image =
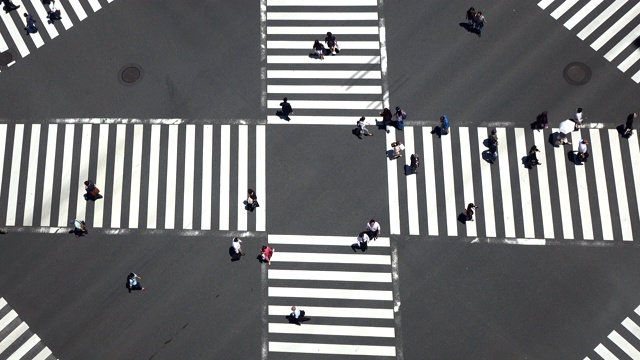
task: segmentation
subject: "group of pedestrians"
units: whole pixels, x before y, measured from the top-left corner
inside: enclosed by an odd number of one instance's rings
[[[61,11],[56,7],[55,0],[43,0],[43,5],[48,6],[47,13],[48,23],[53,25],[56,20],[62,20]],[[31,14],[25,12],[23,15],[25,18],[25,27],[26,35],[37,33],[38,29],[36,25],[36,21]],[[1,0],[4,5],[4,9],[6,13],[20,8],[20,5],[16,5],[10,0]]]
[[[474,7],[470,7],[467,11],[466,16],[468,26],[467,28],[468,30],[476,33],[480,38],[483,29],[486,23],[486,19],[481,11],[476,11]]]
[[[331,53],[329,54],[334,55],[340,52],[340,49],[336,37],[331,32],[327,32],[323,45],[317,38],[314,42],[312,49],[315,53],[316,57],[323,61],[325,52]],[[326,49],[325,47],[324,43],[326,45]]]

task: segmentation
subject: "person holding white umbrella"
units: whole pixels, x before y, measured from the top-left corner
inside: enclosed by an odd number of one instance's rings
[[[568,144],[572,144],[568,140],[567,136],[565,135],[575,130],[575,124],[573,120],[567,119],[560,123],[559,128],[559,133],[558,138],[556,142],[556,144],[561,144],[565,145]]]

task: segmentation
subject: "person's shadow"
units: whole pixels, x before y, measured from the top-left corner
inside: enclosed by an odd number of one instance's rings
[[[462,27],[468,31],[468,32],[476,34],[478,33],[478,30],[473,27],[473,26],[468,24],[468,22],[463,22],[458,24]]]
[[[282,111],[280,110],[276,112],[276,114],[280,119],[284,120],[289,121],[291,120],[289,116]]]
[[[493,163],[497,160],[497,156],[494,156],[492,152],[489,150],[484,150],[481,155],[482,155],[482,159],[489,163],[490,164],[495,164]]]
[[[298,319],[297,319],[293,316],[291,314],[286,316],[285,318],[289,321],[289,323],[298,325],[299,327],[303,321],[304,322],[312,320],[304,315],[306,314],[304,310],[300,310],[300,315]]]
[[[458,215],[458,221],[465,225],[468,220],[468,219],[467,215],[463,212]]]
[[[232,245],[229,249],[229,255],[231,258],[231,260],[232,262],[239,261],[241,257],[241,255],[235,252],[235,250],[233,246]]]
[[[430,133],[433,135],[435,134],[439,138],[441,138],[443,134],[442,129],[440,126],[435,126]]]
[[[368,247],[369,246],[365,243],[362,244],[362,246],[357,242],[353,244],[352,243],[351,247],[354,252],[357,252],[358,249],[362,251],[363,253],[367,251]]]

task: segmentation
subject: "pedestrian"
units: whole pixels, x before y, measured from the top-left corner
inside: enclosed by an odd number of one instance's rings
[[[367,223],[366,228],[366,233],[370,239],[375,240],[379,237],[381,229],[380,224],[374,219],[372,219]]]
[[[473,220],[474,210],[478,207],[473,203],[469,203],[466,209],[466,210],[463,211],[466,216],[467,221],[475,221]]]
[[[634,119],[637,118],[637,112],[636,114],[635,112],[628,115],[625,125],[624,134],[623,136],[628,137],[630,137],[632,135],[633,125]]]
[[[51,0],[51,2],[49,6],[50,10],[47,17],[49,18],[48,22],[49,24],[53,24],[55,20],[60,20],[61,18],[61,14],[60,10],[57,9],[55,5],[55,0]]]
[[[529,151],[527,157],[528,167],[531,168],[535,165],[542,165],[542,163],[538,161],[537,156],[537,152],[539,152],[539,150],[536,145],[533,145]]]
[[[281,109],[281,110],[276,112],[276,115],[285,120],[290,121],[289,114],[293,114],[293,110],[291,105],[288,101],[288,97],[284,97],[282,102],[280,103]]]
[[[542,129],[547,129],[548,127],[548,111],[544,111],[536,117],[536,128],[538,131]]]
[[[89,233],[88,232],[88,231],[84,220],[80,220],[76,219],[71,223],[74,225],[74,229],[69,232],[73,233],[77,236],[83,236]]]
[[[306,311],[298,309],[296,306],[292,306],[291,311],[292,311],[289,318],[291,323],[293,323],[299,326],[301,325],[300,322],[304,316]]]
[[[141,280],[141,277],[136,274],[137,273],[131,272],[127,277],[127,279],[126,286],[130,294],[132,290],[137,290],[146,291],[146,288],[142,287],[141,283],[137,280]]]
[[[357,242],[355,243],[351,246],[353,251],[356,252],[358,248],[359,249],[363,252],[365,252],[368,248],[368,243],[370,240],[370,238],[366,231],[363,231],[358,234],[357,238]]]
[[[262,262],[268,262],[269,265],[271,265],[271,257],[272,257],[275,250],[272,248],[268,246],[264,245],[261,249],[261,258]]]
[[[485,27],[486,22],[485,18],[482,12],[478,11],[475,17],[474,26],[478,35],[478,37],[481,37],[481,35],[484,25]]]
[[[2,0],[2,1],[4,4],[4,9],[6,13],[9,13],[10,11],[18,9],[20,6],[21,5],[16,5],[10,0]]]
[[[385,125],[385,129],[387,133],[390,133],[390,127],[393,115],[389,109],[388,108],[384,108],[382,113],[380,113],[380,117],[381,115],[383,119],[383,125]]]
[[[448,117],[446,115],[442,115],[440,118],[441,125],[440,126],[440,134],[443,135],[447,135],[449,132],[450,125]]]
[[[90,200],[95,201],[95,200],[103,198],[103,196],[99,194],[100,190],[97,188],[92,180],[86,180],[84,183],[86,192],[84,195],[85,200]]]
[[[357,128],[358,126],[357,134],[360,139],[362,139],[361,135],[363,134],[366,136],[373,136],[373,134],[371,134],[365,126],[367,123],[365,122],[365,118],[363,115],[357,122]]]
[[[395,113],[393,118],[392,121],[393,126],[399,130],[402,131],[404,127],[404,120],[406,120],[407,116],[406,112],[403,110],[398,106],[395,109]]]
[[[259,208],[259,204],[257,200],[257,196],[254,190],[252,189],[248,189],[248,196],[246,202],[249,210],[253,212],[257,206]]]
[[[583,113],[583,110],[580,106],[579,109],[578,107],[574,116],[574,119],[576,123],[576,129],[584,127],[583,126],[583,121],[587,119],[586,118]]]
[[[240,260],[241,256],[245,255],[244,254],[241,247],[242,239],[241,241],[238,237],[234,237],[232,241],[232,245],[234,252],[234,256],[235,260]]]
[[[396,159],[403,156],[401,152],[404,150],[404,146],[400,141],[396,141],[391,143],[391,146],[393,150],[393,155],[392,159]]]
[[[589,144],[588,140],[584,139],[580,139],[578,147],[577,160],[581,162],[586,161],[589,156],[587,145]]]
[[[38,31],[37,27],[35,26],[36,20],[33,19],[33,16],[27,13],[22,14],[26,19],[26,27],[23,29],[27,31],[26,35],[30,35],[30,33],[37,33]]]
[[[320,43],[318,39],[315,40],[315,41],[312,49],[318,57],[319,59],[323,60],[324,58],[324,46]]]
[[[491,153],[491,155],[495,158],[497,158],[498,138],[496,129],[492,129],[489,138],[489,149]]]
[[[417,172],[417,168],[419,167],[420,161],[418,154],[412,154],[410,158],[410,167],[413,174],[416,174]]]
[[[327,32],[327,37],[325,38],[325,42],[327,45],[332,55],[336,55],[340,50],[335,36],[330,32]]]
[[[468,29],[473,29],[475,20],[476,12],[474,7],[470,7],[468,11],[467,9],[466,16],[466,17],[468,24]]]

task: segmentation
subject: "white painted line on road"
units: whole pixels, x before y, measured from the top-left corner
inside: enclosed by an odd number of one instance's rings
[[[296,41],[292,40],[288,41],[280,40],[272,40],[267,42],[266,49],[298,49],[311,50],[310,43],[309,41]],[[378,50],[380,46],[380,41],[339,41],[339,45],[341,49],[358,50]]]
[[[6,300],[3,299],[5,298],[0,297],[0,310],[2,310],[7,304]],[[0,327],[0,330],[2,330],[2,327]]]
[[[101,9],[101,6],[98,0],[88,0],[93,11],[96,12]]]
[[[381,79],[381,72],[377,70],[365,71],[367,70],[291,70],[267,70],[267,78],[307,79],[352,79],[356,80],[365,79]]]
[[[588,240],[594,240],[589,196],[589,190],[587,184],[585,166],[589,163],[584,163],[581,165],[574,164],[576,175],[576,185],[578,192],[578,201],[580,212],[580,218],[582,225],[583,235],[583,239]],[[574,154],[577,154],[579,142],[582,137],[582,131],[580,130],[577,132],[573,132],[571,135]]]
[[[325,34],[327,30],[327,26],[267,26],[267,35],[312,35],[316,36],[319,34]],[[337,34],[344,35],[379,35],[377,24],[376,26],[339,26],[331,27],[331,31]],[[308,44],[313,45],[313,40]],[[309,46],[310,51],[313,46]]]
[[[111,203],[111,219],[110,228],[121,228],[123,186],[124,166],[126,151],[126,138],[127,126],[123,124],[118,124],[116,127],[116,138],[114,158],[114,165],[112,181],[113,187],[110,195]]]
[[[0,318],[0,331],[4,330],[16,317],[17,319],[17,314],[14,310],[10,310],[1,320]],[[6,302],[5,300],[5,304],[6,306]]]
[[[499,141],[498,144],[498,162],[499,168],[501,189],[505,232],[505,237],[515,237],[516,235],[514,219],[514,215],[512,191],[509,163],[509,149],[507,143],[507,136],[505,128],[500,127],[496,128]]]
[[[515,128],[515,136],[516,158],[518,166],[519,183],[520,191],[521,212],[525,238],[535,238],[535,232],[532,202],[531,197],[531,190],[529,175],[529,169],[522,165],[522,159],[527,157],[528,152],[527,147],[524,129],[522,128]]]
[[[593,350],[605,360],[619,360],[616,356],[607,349],[604,345],[600,344]]]
[[[203,125],[203,148],[202,173],[203,187],[204,189],[204,184],[209,183],[213,180],[212,172],[213,162],[213,125]],[[212,199],[213,191],[201,191],[202,200],[201,213],[201,230],[211,230],[212,208]]]
[[[632,136],[627,140],[629,144],[630,158],[632,159],[631,164],[632,171],[634,183],[634,189],[637,198],[640,193],[640,163],[637,161],[633,161],[640,158],[640,145],[638,140],[638,136]],[[633,221],[639,221],[638,214],[640,214],[640,201],[637,201],[638,211],[634,217]]]
[[[629,318],[627,317],[622,323],[623,326],[638,339],[640,339],[640,327],[634,322]]]
[[[165,210],[165,218],[164,229],[175,229],[176,194],[177,170],[178,141],[179,131],[179,125],[169,125],[168,141],[168,145],[166,183]]]
[[[184,172],[184,184],[183,193],[184,198],[182,206],[183,210],[182,229],[193,229],[194,213],[193,215],[194,201],[195,161],[196,125],[191,124],[186,125],[185,134],[185,149]]]
[[[73,142],[75,125],[71,124],[67,124],[65,127],[65,132],[62,167],[59,204],[58,222],[57,226],[68,226],[71,219],[69,219],[69,205],[70,187],[73,156]]]
[[[566,22],[564,24],[565,27],[570,30],[581,21],[599,5],[604,0],[592,0],[582,8],[573,16]]]
[[[0,355],[29,329],[25,322],[21,322],[17,327],[0,342]]]
[[[161,139],[161,125],[152,125],[151,128],[150,151],[149,178],[148,192],[147,219],[146,228],[153,229],[157,228],[157,215],[159,191],[158,185],[159,179],[159,162]]]
[[[220,166],[220,181],[219,204],[219,230],[229,230],[229,223],[230,183],[230,125],[222,125],[221,130]]]
[[[554,19],[558,19],[560,17],[565,13],[579,1],[577,0],[566,0],[557,8],[551,14],[551,15]]]
[[[305,298],[324,299],[338,299],[359,300],[382,301],[393,301],[392,291],[382,290],[362,290],[342,289],[320,288],[279,287],[269,287],[268,292],[269,297]]]
[[[545,9],[555,0],[541,0],[538,4],[539,7],[544,10]]]
[[[410,156],[415,153],[414,136],[413,127],[409,126],[404,128],[405,152],[405,156],[397,160],[404,159],[403,163],[405,164],[403,170],[405,174],[407,190],[407,204],[409,228],[409,235],[420,235],[420,224],[418,202],[417,182],[417,178],[414,174],[406,175],[406,169],[410,164]]]
[[[47,120],[52,123],[77,124],[82,124],[86,123],[95,124],[139,124],[178,125],[183,124],[187,121],[184,119],[147,119],[125,118],[55,118]],[[225,119],[224,122],[241,123],[245,123],[252,120],[240,119]],[[210,123],[214,121],[211,119],[199,119],[199,122],[204,123]],[[218,119],[217,122],[222,121],[222,119]]]
[[[315,64],[319,65],[338,64],[349,64],[372,65],[376,65],[380,63],[380,56],[370,55],[344,55],[329,57],[330,56],[325,56],[323,61],[314,57],[309,57],[309,55],[267,55],[267,64]]]
[[[17,349],[12,355],[7,358],[7,360],[19,360],[23,358],[32,348],[40,342],[40,338],[35,334],[31,334],[33,335]]]
[[[24,124],[16,124],[13,139],[13,146],[11,167],[10,174],[9,191],[7,205],[6,226],[15,226],[17,207],[19,186],[21,181],[20,180],[22,153],[22,148],[24,133]]]
[[[430,128],[426,127],[422,127],[424,159],[421,165],[423,169],[425,181],[425,190],[427,209],[427,216],[428,232],[429,236],[438,236],[438,223],[437,210],[438,204],[435,175],[434,162],[429,159],[434,159],[432,135],[430,133]]]
[[[548,170],[545,146],[545,133],[537,130],[534,134],[534,144],[538,144],[542,145],[538,148],[540,152],[538,158],[543,162],[543,165],[536,168],[538,178],[539,190],[539,196],[541,204],[542,224],[543,226],[544,238],[550,239],[555,238],[553,220],[553,213],[551,205],[551,196],[549,188]]]
[[[268,234],[268,244],[275,244],[300,245],[336,246],[349,246],[356,242],[356,236],[326,236],[304,235],[292,235]],[[379,237],[378,239],[370,241],[368,247],[390,247],[390,238],[386,237]]]
[[[393,309],[367,308],[356,308],[334,307],[321,307],[307,306],[302,304],[297,307],[304,310],[309,314],[313,314],[314,317],[355,318],[380,319],[394,319],[394,314]],[[290,314],[290,306],[268,305],[268,315],[273,316],[281,316]]]
[[[44,45],[44,42],[39,32],[35,32],[37,33],[32,33],[28,36],[33,42],[36,47],[39,48]],[[24,10],[25,9],[24,4],[22,4],[21,0],[14,0],[14,2],[17,6],[21,6]],[[19,16],[22,22],[22,24],[26,29],[26,17],[22,16]],[[47,22],[43,20],[43,24],[47,24]],[[41,24],[35,24],[38,28]],[[18,13],[22,13],[23,14],[21,11],[17,11]]]
[[[27,46],[22,37],[22,33],[18,29],[15,24],[10,14],[5,12],[0,11],[0,15],[12,39],[20,54],[23,58],[30,54]]]
[[[98,146],[97,169],[95,183],[99,186],[106,186],[106,173],[108,149],[109,128],[109,124],[101,124],[99,128],[98,137]],[[98,201],[94,203],[94,217],[92,226],[95,228],[103,227],[104,201]],[[47,159],[47,167],[49,161]]]
[[[266,211],[267,207],[266,194],[266,129],[264,125],[256,125],[256,151],[255,182],[256,180],[255,187],[256,195],[260,195],[258,203],[259,203],[259,207],[256,212],[256,231],[266,231]]]
[[[45,166],[45,170],[42,179],[53,179],[55,172],[56,154],[57,126],[56,124],[49,124]],[[53,189],[53,181],[49,180],[50,181],[44,181],[41,195],[43,200],[42,204],[41,217],[40,222],[42,226],[49,226],[51,221],[51,213]],[[4,156],[6,137],[6,124],[0,124],[0,178],[1,178],[4,166]]]
[[[634,52],[630,54],[627,58],[618,65],[617,68],[623,72],[625,72],[640,59],[640,48],[637,48]]]
[[[577,35],[581,40],[583,40],[590,35],[604,23],[618,10],[629,0],[617,0],[601,13],[590,23],[586,27],[580,31]]]
[[[248,128],[245,124],[238,126],[238,177],[237,200],[236,206],[237,208],[237,229],[241,231],[247,230],[247,211],[243,203],[245,202],[248,196],[248,168],[249,164],[248,149]]]
[[[51,350],[47,347],[43,348],[32,360],[45,360],[52,354]]]
[[[634,19],[640,12],[640,3],[638,3],[615,23],[611,26],[595,41],[591,45],[592,48],[597,51],[610,40],[620,31]]]
[[[441,141],[442,153],[442,161],[440,165],[443,167],[443,173],[442,175],[444,180],[446,212],[445,217],[447,224],[447,236],[457,236],[457,216],[453,216],[453,214],[457,214],[455,199],[455,191],[456,193],[453,169],[452,147],[451,142],[451,128],[449,134],[441,136],[437,141]],[[433,192],[437,193],[434,187]]]
[[[639,306],[635,308],[634,311],[636,314],[640,315],[640,306]]]
[[[350,355],[357,354],[363,356],[374,356],[378,357],[385,356],[396,357],[396,350],[394,346],[360,345],[329,344],[317,343],[302,343],[280,342],[269,342],[269,351],[272,352],[299,353],[316,354],[341,355]]]
[[[640,70],[637,72],[636,73],[632,78],[632,80],[636,82],[636,83],[640,83]]]
[[[88,124],[84,124],[82,127],[82,136],[81,145],[79,167],[77,187],[78,191],[77,194],[76,217],[78,219],[86,220],[85,219],[87,204],[87,200],[85,200],[84,195],[86,192],[84,182],[89,179],[89,172],[91,147],[92,131],[92,125]]]
[[[45,7],[43,6],[41,1],[37,0],[32,0],[30,1],[38,16],[41,25],[43,25],[48,34],[51,40],[59,35],[57,30],[54,24],[48,22],[48,17],[47,19],[48,14]]]
[[[378,12],[267,12],[267,20],[309,20],[311,21],[321,19],[331,19],[332,21],[343,20],[371,20],[378,21]]]
[[[62,15],[61,17],[61,21],[66,31],[67,30],[74,26],[73,25],[72,20],[71,22],[70,16],[67,15],[68,13],[65,9],[62,3],[63,2],[57,2],[56,7],[60,10]],[[31,0],[34,1],[38,1],[36,0]]]
[[[553,150],[555,157],[556,172],[558,188],[558,197],[561,213],[561,221],[563,230],[562,239],[574,239],[573,225],[571,211],[571,203],[569,195],[569,187],[567,177],[566,162],[567,164],[566,154],[564,145],[560,145],[560,147]],[[558,129],[554,128],[552,133],[558,133]],[[543,214],[548,208],[542,208]]]
[[[289,252],[275,251],[272,257],[272,261],[277,262],[311,263],[322,263],[345,264],[361,264],[384,265],[391,265],[391,259],[389,255],[378,255],[355,253],[350,254],[336,253],[320,253],[298,252]]]
[[[8,46],[6,42],[0,33],[0,52],[4,52],[9,50]],[[38,1],[36,0],[31,0],[34,1]],[[10,66],[9,64],[8,66]]]
[[[297,0],[267,0],[267,6],[304,6],[323,7],[346,6],[374,6],[374,7],[378,5],[377,0],[307,0],[303,1]]]
[[[596,191],[598,199],[598,203],[600,212],[600,223],[602,227],[603,236],[603,240],[612,240],[614,239],[608,194],[609,192],[607,186],[604,163],[601,145],[599,130],[590,130],[590,145],[592,149],[593,166],[594,166],[596,183]],[[581,182],[581,178],[578,178],[577,182]],[[625,184],[622,181],[620,185]]]
[[[395,332],[393,327],[379,327],[359,326],[337,325],[326,325],[304,324],[304,326],[293,326],[287,323],[269,323],[269,333],[295,334],[300,335],[321,335],[344,336],[378,337],[389,338],[395,337]]]
[[[129,215],[128,228],[138,228],[139,224],[139,219],[141,196],[140,194],[141,190],[142,155],[142,150],[144,138],[144,126],[140,124],[134,125],[133,144],[131,170],[131,179],[129,207]]]
[[[401,232],[400,226],[399,191],[397,168],[396,160],[392,160],[387,156],[386,162],[387,168],[387,176],[389,207],[389,228],[390,234],[400,234]],[[391,146],[386,144],[390,144],[395,141],[395,129],[394,131],[386,134],[385,145],[386,146]]]
[[[290,124],[291,125],[347,125],[355,128],[358,118],[357,116],[299,116],[295,115],[290,115],[291,121],[284,120],[277,116],[273,115],[267,116],[267,124],[284,125]]]
[[[382,105],[381,101],[374,100],[372,101],[354,101],[332,100],[295,100],[289,99],[289,101],[295,109],[319,109],[323,110],[327,109],[344,110],[379,110]],[[269,109],[280,109],[280,105],[281,100],[268,100],[267,104]],[[354,126],[357,121],[357,117],[353,117],[352,123]],[[296,116],[290,118],[295,121]]]
[[[289,270],[269,269],[268,274],[268,279],[291,280],[333,281],[362,282],[370,282],[391,283],[391,272],[364,272],[342,271],[330,271],[308,270]]]
[[[68,0],[77,16],[80,21],[84,20],[87,16],[86,13],[78,0]]]
[[[31,136],[28,167],[28,171],[26,181],[25,206],[23,220],[22,222],[23,226],[33,226],[33,219],[35,203],[35,197],[41,198],[42,194],[37,194],[37,173],[39,161],[39,151],[41,128],[41,124],[31,124]]]
[[[640,351],[639,351],[625,339],[614,330],[607,337],[614,343],[630,357],[633,359],[640,359]]]
[[[496,245],[494,244],[509,245],[528,245],[528,246],[532,245],[536,246],[549,245],[548,241],[545,239],[535,239],[529,238],[525,239],[519,238],[487,238],[483,239],[475,238],[471,243],[485,244],[489,244]]]
[[[616,57],[632,44],[640,35],[640,24],[631,31],[621,40],[604,56],[608,61],[612,61]]]
[[[338,94],[342,95],[353,94],[382,94],[382,87],[378,85],[365,85],[361,86],[357,85],[267,85],[267,93],[282,94]]]
[[[474,197],[473,178],[471,160],[472,153],[471,152],[469,131],[469,127],[459,127],[459,136],[461,157],[460,162],[462,171],[463,189],[463,203],[473,202]],[[469,221],[465,225],[468,237],[477,237],[477,229],[474,220],[473,222]]]
[[[486,149],[483,142],[488,138],[487,128],[483,127],[477,128],[478,134],[479,158],[482,182],[482,203],[478,203],[477,199],[473,201],[476,206],[479,206],[479,210],[483,212],[483,216],[485,220],[486,237],[495,237],[496,235],[495,214],[493,196],[493,191],[491,175],[491,165],[483,159],[483,153]],[[464,204],[466,208],[468,204]]]

